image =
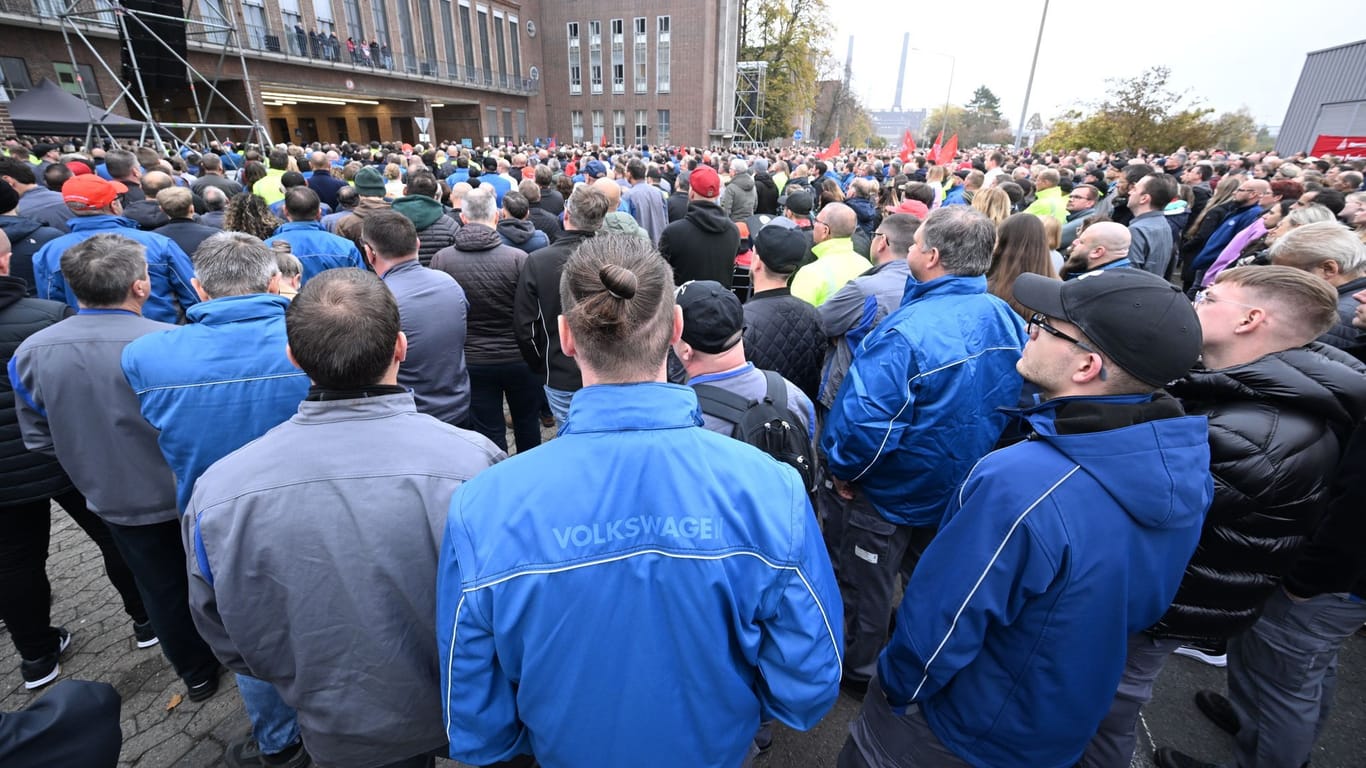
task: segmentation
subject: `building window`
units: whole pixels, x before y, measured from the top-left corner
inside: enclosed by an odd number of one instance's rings
[[[638,145],[643,145],[647,143],[648,129],[647,114],[646,110],[640,109],[635,111],[635,143]]]
[[[504,15],[500,12],[494,12],[494,35],[496,46],[498,79],[500,87],[507,88],[508,82],[506,62],[505,22]]]
[[[104,107],[104,102],[99,92],[92,67],[85,64],[80,64],[77,69],[73,69],[71,64],[63,62],[53,62],[54,71],[57,77],[58,84],[65,90],[75,96],[87,99],[90,104],[97,107]],[[81,89],[84,84],[84,93]]]
[[[516,111],[517,142],[525,143],[527,139],[527,114],[525,109],[520,109]]]
[[[571,140],[575,143],[580,143],[584,141],[584,132],[583,115],[582,111],[576,110],[571,112]]]
[[[663,143],[668,141],[671,135],[670,116],[670,110],[666,109],[659,109],[658,115],[657,141]]]
[[[568,55],[570,79],[569,88],[571,95],[577,95],[582,93],[581,63],[581,51],[579,33],[579,24],[575,22],[567,23]]]
[[[465,79],[472,82],[474,79],[473,72],[475,65],[470,9],[469,3],[466,1],[459,4],[460,23],[462,32],[462,41],[464,53],[464,61],[466,69]]]
[[[656,92],[661,93],[669,93],[671,88],[670,81],[670,16],[659,16],[657,20],[657,60],[656,73],[657,81]]]
[[[513,126],[513,111],[509,108],[503,108],[503,117],[504,131],[503,136],[505,141],[513,141],[515,137]]]
[[[602,80],[601,21],[589,21],[590,71],[590,89],[592,94],[602,94]]]
[[[221,0],[198,0],[199,13],[201,20],[207,23],[229,26],[233,26],[233,22],[229,16]],[[229,33],[225,30],[215,30],[205,26],[202,32],[198,33],[206,43],[220,45],[226,45]],[[65,13],[64,8],[58,13]],[[190,36],[198,36],[192,32]]]
[[[4,90],[11,99],[18,95],[26,92],[32,88],[26,61],[21,57],[0,57],[0,77],[3,81]]]
[[[359,0],[343,0],[343,3],[347,26],[348,35],[358,46],[364,38],[365,34]]]
[[[418,0],[420,32],[423,42],[423,52],[424,58],[419,64],[419,71],[422,75],[433,76],[437,74],[437,59],[436,28],[433,23],[431,7],[431,0]]]
[[[624,110],[613,110],[613,143],[617,145],[624,145],[626,140],[626,119]]]
[[[280,0],[279,4],[283,21],[283,35],[289,39],[285,47],[296,55],[303,56],[308,56],[306,31],[302,25],[302,17],[299,7],[298,0]]]
[[[515,86],[521,87],[522,83],[522,70],[520,54],[520,43],[519,38],[520,26],[517,17],[510,17],[508,18],[509,23],[509,36],[511,47],[511,75]]]
[[[488,16],[487,8],[477,7],[479,41],[481,49],[481,60],[483,71],[483,80],[486,85],[492,85],[493,83]]]
[[[458,77],[458,57],[455,42],[453,10],[451,0],[441,0],[440,13],[442,22],[444,43],[445,43],[446,69],[449,76],[453,78]]]
[[[494,106],[486,107],[487,121],[486,127],[487,139],[490,143],[497,143],[499,138],[498,131],[499,131],[498,118],[498,108]]]
[[[593,134],[588,141],[593,142],[603,141],[606,137],[606,133],[604,125],[604,112],[601,110],[592,110],[592,120]]]
[[[415,42],[410,4],[405,0],[398,2],[400,29],[400,41],[402,46],[403,66],[404,71],[410,74],[416,73],[417,69],[416,63]],[[426,29],[431,29],[429,24]],[[420,4],[425,0],[419,0]]]
[[[646,94],[648,89],[647,60],[648,54],[647,21],[646,17],[638,17],[633,20],[634,44],[633,60],[634,78],[634,91],[638,94]]]
[[[390,39],[389,25],[386,4],[382,2],[373,2],[372,7],[372,14],[375,27],[375,37],[381,47],[381,60],[383,55],[382,48],[387,47]],[[377,67],[382,66],[383,60],[371,62]]]
[[[247,31],[247,42],[250,47],[260,50],[272,50],[276,52],[281,52],[279,36],[273,33],[267,24],[263,6],[244,3],[243,8],[244,21]]]
[[[611,23],[612,90],[613,94],[623,94],[625,90],[624,32],[624,20],[614,18]]]

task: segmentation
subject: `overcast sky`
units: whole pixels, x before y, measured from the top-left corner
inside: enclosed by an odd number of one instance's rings
[[[1170,85],[1222,113],[1246,106],[1261,125],[1280,126],[1308,52],[1366,39],[1366,3],[1343,0],[1295,0],[1289,3],[1264,0],[1193,0],[1182,5],[1082,0],[1050,0],[1028,113],[1038,112],[1046,123],[1072,106],[1103,98],[1107,78],[1132,78],[1154,64],[1172,68]],[[1002,111],[1013,129],[1019,120],[1044,0],[965,0],[938,6],[881,0],[828,0],[837,27],[828,45],[843,66],[851,34],[854,38],[853,87],[870,110],[890,109],[893,104],[903,35],[910,32],[910,46],[934,53],[909,52],[902,101],[903,109],[942,107],[949,92],[950,58],[954,56],[951,103],[965,105],[976,87],[985,84],[1000,98]]]

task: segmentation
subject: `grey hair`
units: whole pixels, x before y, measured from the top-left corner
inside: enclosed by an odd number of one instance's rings
[[[1366,263],[1365,246],[1354,231],[1333,221],[1322,221],[1293,228],[1274,243],[1269,253],[1273,263],[1309,270],[1327,261],[1337,262],[1339,274],[1350,275],[1360,272]]]
[[[212,298],[254,294],[267,292],[271,279],[280,273],[277,259],[272,249],[261,240],[248,234],[236,232],[225,232],[213,236],[204,241],[192,256],[197,278],[203,290]]]
[[[124,302],[133,283],[146,277],[149,271],[144,246],[138,242],[118,234],[99,234],[86,239],[65,251],[60,257],[60,267],[63,277],[82,306],[91,308],[117,306]]]
[[[1312,203],[1299,209],[1292,209],[1287,218],[1292,228],[1296,228],[1310,224],[1324,222],[1333,222],[1337,220],[1331,209],[1321,204]]]
[[[462,199],[462,205],[461,212],[467,220],[492,226],[496,222],[497,210],[495,193],[492,187],[482,185],[478,188],[470,190]]]
[[[748,171],[748,164],[744,159],[738,158],[733,158],[730,163],[731,174],[742,174]]]
[[[983,276],[990,266],[996,239],[996,228],[984,214],[968,206],[948,206],[934,210],[921,226],[924,249],[938,249],[941,264],[948,273],[961,276]]]
[[[206,208],[210,211],[221,211],[226,207],[228,200],[227,194],[221,189],[210,185],[205,187],[202,197]]]

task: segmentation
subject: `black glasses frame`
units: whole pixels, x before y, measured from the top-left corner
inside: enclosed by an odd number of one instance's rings
[[[1028,325],[1037,327],[1050,335],[1071,343],[1089,353],[1095,354],[1099,354],[1094,348],[1087,344],[1052,326],[1048,323],[1045,314],[1034,312],[1029,319]]]

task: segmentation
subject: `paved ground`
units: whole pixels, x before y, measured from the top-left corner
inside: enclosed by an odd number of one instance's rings
[[[111,682],[123,697],[122,726],[125,739],[120,768],[207,767],[219,765],[226,743],[248,731],[248,724],[230,676],[217,696],[201,705],[185,701],[168,710],[168,703],[184,688],[157,649],[136,650],[130,624],[103,572],[96,548],[59,509],[53,515],[52,555],[48,564],[54,592],[53,621],[74,631],[73,645],[62,676]],[[1155,702],[1146,710],[1145,727],[1159,743],[1176,746],[1206,759],[1215,760],[1228,757],[1228,739],[1199,715],[1190,698],[1201,687],[1221,688],[1222,672],[1183,658],[1173,658],[1160,678]],[[1337,703],[1313,761],[1314,768],[1355,768],[1366,764],[1366,639],[1355,637],[1348,642],[1341,659]],[[856,703],[842,696],[833,712],[809,734],[781,730],[772,753],[761,760],[760,768],[828,768],[833,765],[846,733],[845,726],[857,711]],[[23,708],[34,697],[22,688],[17,655],[6,638],[0,641],[0,710]],[[1134,766],[1150,767],[1151,744],[1142,744]]]

